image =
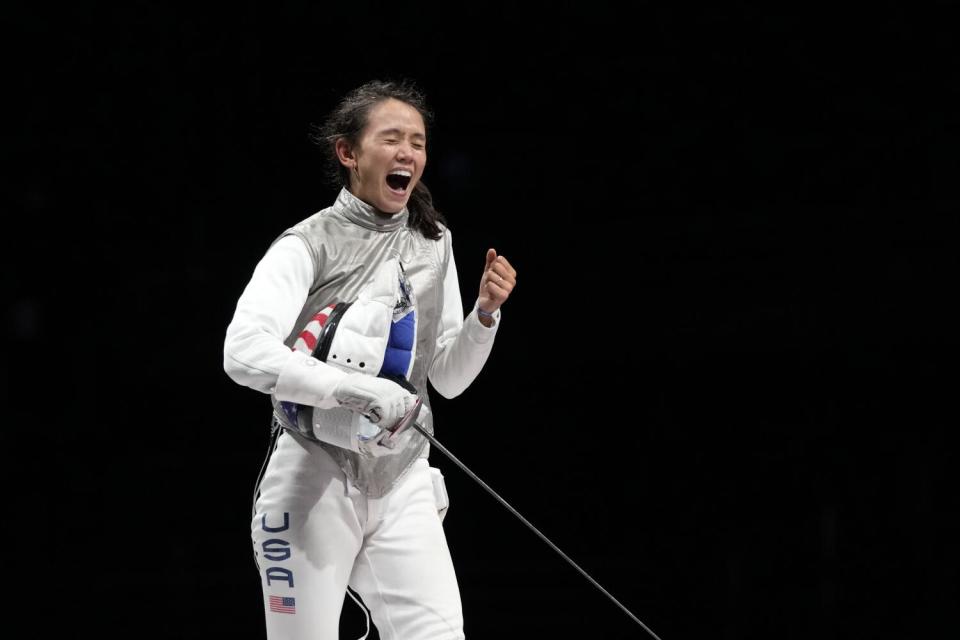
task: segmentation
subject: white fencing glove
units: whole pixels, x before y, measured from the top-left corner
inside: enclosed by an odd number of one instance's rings
[[[420,403],[417,397],[393,381],[357,373],[347,375],[334,389],[333,394],[340,405],[360,414],[356,437],[357,451],[368,458],[377,458],[397,453],[406,447],[415,430],[407,428],[419,413]]]
[[[368,457],[377,457],[397,453],[405,447],[413,431],[407,430],[395,438],[391,438],[392,430],[417,407],[417,397],[398,384],[388,379],[357,373],[345,375],[334,389],[333,396],[342,406],[360,414],[359,426],[356,436],[359,453]]]
[[[342,406],[367,417],[370,422],[379,427],[388,430],[398,423],[416,403],[416,396],[391,380],[360,373],[352,373],[345,376],[336,386],[333,391],[333,397]]]
[[[377,425],[361,411],[358,417],[354,450],[367,458],[378,458],[396,453],[404,449],[409,442],[414,430],[409,428],[411,421],[412,423],[420,412],[421,400],[398,384],[390,382],[409,397],[413,399],[413,403],[405,413],[388,428],[380,425],[390,424],[381,419]],[[372,378],[368,376],[363,376],[368,379],[389,382],[383,378]],[[349,408],[349,403],[342,405]]]

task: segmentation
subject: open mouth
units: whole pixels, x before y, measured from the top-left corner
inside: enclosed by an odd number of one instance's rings
[[[394,171],[387,175],[386,182],[391,189],[402,192],[406,192],[412,178],[411,172],[403,171]]]

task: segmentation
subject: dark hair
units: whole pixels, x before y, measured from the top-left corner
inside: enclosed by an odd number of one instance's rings
[[[352,146],[359,144],[361,133],[368,123],[371,110],[378,104],[391,98],[406,103],[418,111],[428,127],[432,119],[432,114],[427,107],[422,93],[410,81],[396,82],[375,80],[366,83],[346,94],[328,116],[323,125],[312,127],[312,141],[326,149],[327,176],[333,184],[342,187],[349,186],[350,171],[338,161],[335,146],[337,139],[344,139]],[[421,233],[427,238],[436,240],[442,236],[439,224],[447,224],[444,216],[434,208],[431,193],[425,184],[421,181],[416,184],[408,202],[409,219],[407,224]]]

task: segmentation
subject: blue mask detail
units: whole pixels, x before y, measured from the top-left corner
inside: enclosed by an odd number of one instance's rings
[[[414,345],[415,327],[415,311],[412,311],[396,321],[392,322],[387,346],[381,373],[392,376],[406,377],[410,364]]]

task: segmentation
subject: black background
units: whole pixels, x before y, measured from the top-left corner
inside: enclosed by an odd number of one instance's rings
[[[958,502],[953,483],[957,345],[958,57],[950,2],[915,8],[885,2],[850,11],[804,4],[784,8],[643,3],[629,10],[602,3],[481,3],[454,10],[403,3],[251,2],[189,8],[142,0],[113,5],[15,8],[8,58],[6,145],[13,153],[4,278],[8,294],[3,347],[6,549],[9,616],[42,636],[55,625],[101,637],[263,637],[263,611],[249,541],[250,494],[268,442],[268,399],[230,381],[222,371],[223,333],[254,266],[277,233],[331,203],[337,191],[320,178],[320,152],[306,137],[342,93],[371,78],[415,79],[437,113],[425,178],[452,227],[464,304],[473,304],[487,246],[509,257],[519,274],[492,357],[477,383],[455,401],[434,396],[439,438],[662,638],[956,637]],[[469,637],[640,638],[642,630],[436,451],[430,459],[445,472],[452,502],[445,526],[459,576]],[[346,603],[343,637],[362,635],[360,610]]]

